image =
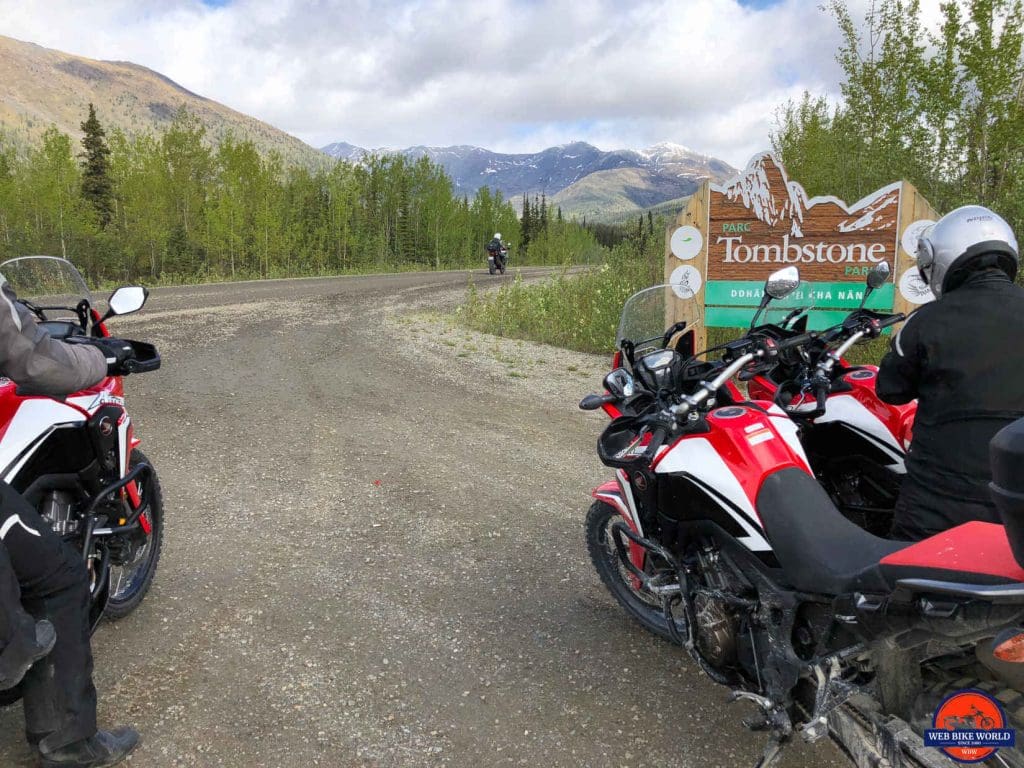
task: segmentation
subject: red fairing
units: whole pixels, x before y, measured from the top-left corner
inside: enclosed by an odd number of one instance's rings
[[[24,396],[16,395],[17,385],[9,380],[0,380],[0,414],[0,440],[4,437],[9,426],[21,405],[28,400],[34,399],[53,400],[49,397],[32,395]],[[122,377],[106,377],[94,386],[71,395],[75,397],[86,395],[98,395],[104,393],[124,397]],[[90,414],[79,406],[65,401],[66,406],[77,409],[88,418]]]
[[[886,426],[895,439],[900,440],[908,424],[912,426],[917,407],[916,400],[903,405],[893,405],[883,402],[876,392],[878,366],[861,366],[856,370],[844,375],[843,380],[852,387],[852,391],[845,393],[852,396],[867,409]]]
[[[632,517],[632,513],[629,509],[623,494],[623,490],[618,481],[609,481],[596,488],[592,493],[593,497],[614,507],[620,514],[623,519],[637,535],[642,535]],[[642,547],[629,540],[628,545],[631,561],[639,569],[644,569],[645,553]],[[631,574],[630,579],[635,587],[639,587],[639,580]]]
[[[754,377],[748,382],[747,387],[748,392],[751,399],[760,400],[773,400],[777,389],[777,385],[765,376],[759,375]]]
[[[921,541],[887,556],[881,560],[881,565],[927,568],[974,573],[1003,578],[1017,582],[1024,582],[1024,569],[1016,561],[1007,538],[1004,525],[976,521],[964,524]]]
[[[110,334],[105,325],[101,321],[101,316],[96,309],[90,309],[90,310],[94,324],[99,329],[101,336],[109,338]]]
[[[756,510],[756,498],[764,479],[769,475],[786,468],[794,467],[810,474],[808,465],[779,432],[770,416],[762,411],[746,406],[726,406],[713,411],[706,417],[711,432],[686,434],[674,442],[669,450],[662,453],[654,463],[654,468],[665,459],[680,442],[690,439],[706,439],[741,486],[752,507]],[[760,402],[759,405],[766,409],[771,406],[771,402]]]
[[[601,406],[602,409],[610,419],[614,419],[620,417],[622,414],[620,410],[612,404],[606,403]]]

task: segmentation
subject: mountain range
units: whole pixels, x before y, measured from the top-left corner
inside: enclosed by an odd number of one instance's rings
[[[160,73],[130,62],[95,60],[0,36],[0,130],[6,138],[24,146],[36,143],[50,124],[77,139],[91,102],[108,133],[117,128],[130,136],[166,129],[182,106],[201,120],[211,141],[229,133],[252,140],[261,152],[277,151],[288,163],[314,168],[330,162],[328,156],[359,163],[368,150],[342,142],[316,149],[273,126],[190,91]],[[378,153],[398,152],[414,160],[424,156],[443,166],[454,182],[457,193],[473,196],[485,184],[519,205],[522,195],[546,194],[549,202],[562,208],[564,214],[608,221],[623,220],[649,209],[674,213],[706,177],[718,183],[735,175],[735,170],[722,161],[666,141],[643,150],[604,151],[582,141],[530,153],[504,154],[472,146],[429,147],[417,146],[401,150],[372,150]]]
[[[443,166],[454,182],[457,191],[471,196],[485,185],[516,201],[522,195],[546,194],[550,202],[561,207],[565,214],[605,219],[623,218],[644,210],[670,203],[682,203],[706,178],[720,182],[735,175],[736,170],[722,161],[669,142],[660,143],[646,149],[604,151],[588,143],[576,142],[546,149],[536,153],[504,154],[466,145],[443,147],[416,146],[404,149],[366,149],[344,142],[337,142],[321,148],[326,154],[352,162],[360,162],[366,154],[401,154],[413,160],[424,156]]]

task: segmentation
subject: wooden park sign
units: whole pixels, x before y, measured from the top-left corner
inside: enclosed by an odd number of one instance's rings
[[[835,324],[862,301],[866,273],[877,263],[888,262],[894,274],[889,283],[871,294],[866,306],[875,310],[907,312],[935,297],[921,279],[915,263],[917,239],[923,229],[939,216],[908,181],[891,184],[850,205],[832,196],[809,198],[799,183],[790,180],[780,162],[769,152],[756,155],[740,175],[720,185],[705,181],[667,232],[665,278],[683,296],[693,296],[702,308],[703,327],[747,327],[761,298],[764,281],[771,273],[788,265],[797,265],[810,295],[797,295],[791,299],[814,308],[809,317],[809,329],[821,329]],[[684,316],[681,297],[678,306],[668,308],[669,324]],[[697,339],[704,347],[703,329]]]

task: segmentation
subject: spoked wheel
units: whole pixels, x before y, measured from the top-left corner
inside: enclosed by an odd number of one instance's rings
[[[162,493],[155,469],[139,487],[139,492],[143,502],[149,501],[148,509],[144,513],[151,524],[151,532],[147,535],[140,530],[112,542],[111,561],[108,585],[109,596],[104,615],[113,620],[125,617],[141,603],[152,584],[157,568],[162,548],[163,526],[163,516]],[[148,461],[141,451],[134,449],[129,460],[131,466]]]
[[[611,505],[598,501],[591,506],[585,524],[587,547],[594,566],[606,588],[635,620],[651,632],[666,640],[672,640],[672,635],[663,612],[661,598],[634,584],[634,579],[620,559],[613,536],[618,535],[612,531],[613,524],[623,520],[622,515]],[[675,623],[679,635],[685,636],[685,624],[677,617]],[[648,557],[647,569],[652,573],[652,557]]]

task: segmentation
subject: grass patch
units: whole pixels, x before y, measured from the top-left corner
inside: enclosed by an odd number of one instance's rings
[[[659,282],[660,261],[656,267],[646,258],[627,258],[619,256],[598,269],[570,277],[564,273],[553,279],[542,283],[525,284],[518,275],[512,283],[504,285],[494,292],[481,292],[471,285],[466,304],[457,310],[462,322],[477,330],[501,336],[541,342],[564,348],[593,353],[605,353],[614,346],[615,335],[623,303],[636,291]]]
[[[663,282],[660,257],[623,258],[619,256],[599,269],[572,276],[564,274],[546,282],[525,284],[520,277],[492,292],[479,291],[471,285],[466,303],[456,311],[460,321],[477,330],[499,336],[536,341],[559,347],[596,354],[608,354],[614,350],[615,336],[623,304],[634,292]],[[846,358],[853,364],[877,364],[888,349],[890,337],[886,336],[852,348]],[[740,337],[746,329],[726,328],[709,328],[708,345],[713,346]],[[496,347],[491,354],[499,362],[512,363]]]

